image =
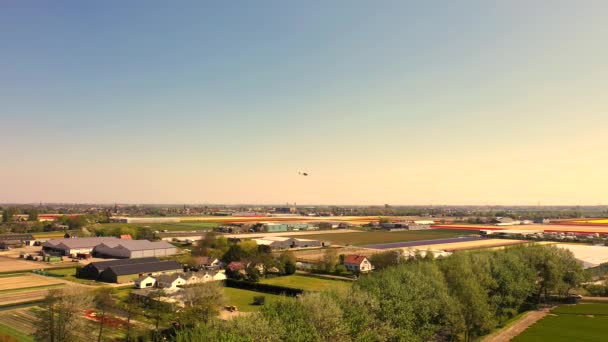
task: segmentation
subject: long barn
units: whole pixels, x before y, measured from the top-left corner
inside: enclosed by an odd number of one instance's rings
[[[94,251],[93,251],[96,256],[112,258],[139,258],[150,257],[169,256],[177,253],[178,252],[177,248],[168,242],[162,241],[153,242],[146,240],[131,240],[115,239],[117,240],[106,241],[95,247]]]

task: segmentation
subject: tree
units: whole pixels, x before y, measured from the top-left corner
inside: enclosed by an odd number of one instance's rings
[[[249,257],[249,255],[241,248],[240,244],[234,244],[229,247],[227,251],[222,257],[222,261],[227,264],[234,261],[240,261],[245,259]]]
[[[287,260],[283,266],[284,268],[284,274],[287,275],[291,275],[295,273],[296,271],[296,265],[289,260]]]
[[[30,208],[28,212],[28,221],[37,221],[38,219],[38,210],[35,208]]]
[[[479,336],[490,331],[495,325],[491,309],[489,303],[489,299],[479,280],[480,275],[474,272],[471,262],[471,255],[467,253],[456,253],[441,264],[442,268],[449,291],[452,297],[455,298],[459,305],[457,306],[464,323],[464,338],[465,342],[469,342],[474,337]]]
[[[335,268],[338,263],[339,259],[338,258],[337,250],[332,248],[330,248],[325,250],[324,254],[323,254],[320,266],[321,266],[321,270],[328,273],[331,273],[335,271]]]
[[[112,297],[113,289],[108,287],[102,287],[95,292],[93,301],[97,310],[96,314],[99,321],[98,342],[101,342],[103,334],[103,330],[105,325],[107,311],[108,311],[114,307],[115,302]]]
[[[183,291],[183,298],[185,306],[183,313],[179,317],[184,324],[194,326],[198,325],[201,320],[205,324],[209,323],[210,320],[218,314],[220,309],[226,301],[223,292],[222,286],[216,282],[210,282],[199,285],[185,288]]]
[[[374,266],[376,270],[381,270],[390,267],[398,265],[400,262],[400,253],[397,251],[388,251],[380,253],[374,254],[370,257],[370,263]]]
[[[261,274],[257,267],[256,263],[251,263],[246,269],[247,279],[251,282],[259,282]]]
[[[164,301],[164,298],[167,297],[167,293],[163,289],[159,289],[150,293],[149,297],[151,300],[149,307],[150,311],[150,315],[154,323],[153,339],[156,341],[160,340],[161,336],[160,329],[161,325],[169,321],[173,313],[172,305]]]
[[[45,299],[41,307],[44,309],[36,313],[37,318],[35,326],[38,328],[34,334],[37,341],[61,342],[68,342],[77,341],[79,333],[85,332],[85,321],[80,318],[82,308],[87,307],[90,302],[90,297],[88,292],[72,293],[62,289],[51,289]]]
[[[127,318],[126,327],[127,331],[126,332],[125,341],[130,342],[132,338],[132,326],[131,322],[133,318],[138,316],[141,312],[141,308],[137,299],[134,296],[130,295],[124,303],[120,304],[120,308],[126,313],[126,320]]]

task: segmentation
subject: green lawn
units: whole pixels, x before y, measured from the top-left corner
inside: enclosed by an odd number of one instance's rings
[[[513,340],[517,342],[548,341],[564,342],[575,341],[606,341],[608,334],[608,303],[599,303],[589,304],[583,303],[573,306],[562,306],[554,310],[547,316],[527,329]]]
[[[441,229],[430,229],[432,230],[414,231],[401,231],[397,232],[379,231],[366,231],[349,233],[317,234],[301,236],[295,236],[293,237],[325,241],[327,241],[333,244],[348,245],[365,245],[383,243],[403,242],[449,238],[472,234],[479,235],[478,231]]]
[[[291,288],[302,289],[308,291],[319,291],[328,289],[347,288],[351,286],[353,282],[340,280],[324,279],[316,277],[294,274],[294,275],[263,279],[259,282],[267,284],[278,285]]]
[[[4,325],[0,324],[0,341],[4,340],[3,337],[8,336],[6,337],[11,337],[21,342],[33,342],[34,338],[23,333],[11,327]]]
[[[264,306],[253,305],[253,297],[260,296],[264,296],[266,304],[270,303],[280,297],[279,295],[270,294],[235,288],[225,287],[224,291],[227,301],[227,305],[236,306],[239,311],[248,312],[254,311],[258,311]]]

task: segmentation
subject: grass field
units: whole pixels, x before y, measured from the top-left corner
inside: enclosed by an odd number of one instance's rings
[[[227,301],[227,305],[236,306],[239,311],[246,312],[259,311],[264,306],[253,305],[253,298],[257,296],[264,296],[266,304],[270,303],[280,297],[279,295],[276,295],[234,288],[225,287],[224,291]]]
[[[550,341],[564,342],[568,341],[606,341],[606,336],[608,336],[608,303],[583,303],[578,305],[568,306],[562,306],[552,310],[551,314],[534,324],[513,340],[517,342]]]
[[[346,245],[364,245],[386,243],[414,241],[440,239],[473,234],[478,235],[478,231],[468,230],[432,229],[431,230],[390,232],[384,231],[366,231],[336,234],[321,234],[307,235],[302,238],[317,240],[328,241],[333,244]]]
[[[295,274],[294,275],[263,279],[259,282],[266,284],[278,285],[291,288],[309,291],[319,291],[329,289],[347,288],[351,286],[353,282],[340,280],[324,279],[317,277],[306,276]]]

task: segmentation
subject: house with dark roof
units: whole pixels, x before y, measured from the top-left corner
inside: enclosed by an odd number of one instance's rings
[[[347,255],[344,260],[344,265],[348,271],[356,273],[363,273],[371,271],[373,267],[369,260],[365,256],[359,255]]]
[[[116,283],[124,283],[136,280],[140,277],[146,275],[158,276],[159,275],[183,272],[183,268],[181,264],[174,260],[170,261],[162,261],[146,263],[138,263],[122,265],[112,266],[107,267],[100,275],[100,280],[105,282]],[[138,259],[128,259],[131,261],[135,261]]]

